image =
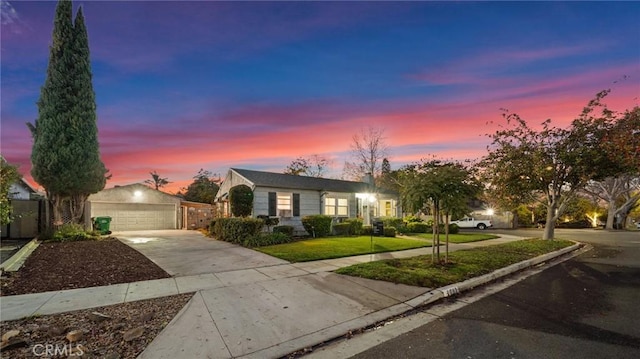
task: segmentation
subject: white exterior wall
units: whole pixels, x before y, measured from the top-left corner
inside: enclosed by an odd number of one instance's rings
[[[123,223],[127,221],[134,222],[142,228],[147,221],[150,226],[175,229],[180,227],[180,208],[181,200],[177,197],[150,188],[141,184],[133,184],[104,190],[89,196],[85,209],[85,221],[88,228],[92,227],[91,218],[98,216],[109,216]],[[135,228],[132,223],[130,227]]]
[[[300,193],[300,217],[320,214],[320,194],[318,191],[310,190],[304,190],[288,189],[264,187],[257,187],[254,191],[254,201],[253,216],[255,217],[259,215],[268,215],[268,192],[285,193]]]
[[[19,183],[12,183],[9,188],[8,197],[12,199],[23,200],[29,200],[30,198],[30,191],[21,184]]]
[[[231,188],[243,184],[249,186],[253,190],[255,186],[250,182],[243,177],[230,170],[227,174],[227,176],[222,183],[220,187],[216,196],[216,200],[223,196],[228,194]]]

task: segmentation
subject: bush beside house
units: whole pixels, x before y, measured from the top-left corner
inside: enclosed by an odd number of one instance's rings
[[[302,218],[302,223],[304,228],[309,234],[315,238],[320,237],[328,237],[331,233],[331,227],[333,219],[331,216],[323,215],[310,215]]]

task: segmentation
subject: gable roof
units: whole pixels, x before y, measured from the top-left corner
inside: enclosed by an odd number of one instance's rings
[[[337,192],[362,193],[371,191],[370,185],[366,183],[314,177],[257,171],[244,169],[231,168],[231,170],[237,173],[252,183],[256,186],[281,188],[300,189]]]

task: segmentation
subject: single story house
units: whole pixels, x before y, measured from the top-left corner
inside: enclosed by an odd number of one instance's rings
[[[253,210],[252,217],[265,216],[279,218],[279,223],[283,225],[292,225],[298,230],[303,230],[301,218],[308,215],[316,215],[320,214],[332,216],[338,220],[348,218],[362,218],[365,224],[370,224],[374,217],[385,216],[402,217],[401,209],[397,194],[379,189],[368,183],[266,172],[243,169],[231,168],[228,172],[217,193],[215,201],[218,205],[218,209],[223,216],[231,216],[229,201],[229,192],[231,188],[244,184],[251,188],[254,194]]]
[[[181,199],[177,197],[151,188],[143,184],[137,183],[129,185],[118,186],[90,195],[86,203],[85,212],[85,223],[89,228],[92,224],[92,218],[106,216],[111,217],[110,231],[153,230],[182,228]]]

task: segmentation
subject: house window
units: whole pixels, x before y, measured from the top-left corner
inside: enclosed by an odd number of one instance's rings
[[[396,214],[395,201],[391,200],[386,200],[382,202],[384,206],[382,210],[384,216],[391,216],[395,217]]]
[[[334,216],[348,216],[348,200],[344,198],[325,198],[325,215]]]
[[[277,207],[278,213],[280,217],[291,217],[292,211],[292,206],[291,193],[278,193],[277,196]]]

